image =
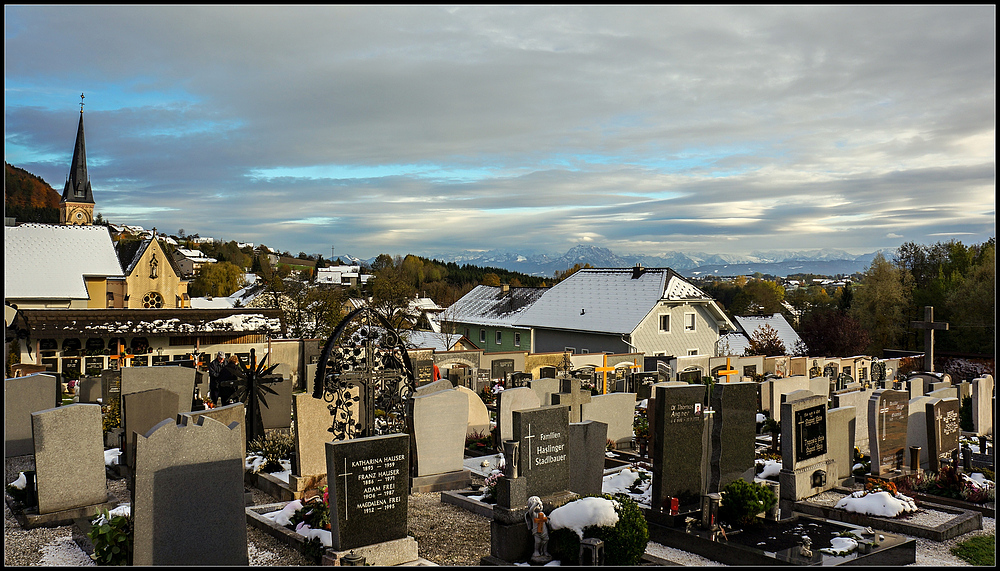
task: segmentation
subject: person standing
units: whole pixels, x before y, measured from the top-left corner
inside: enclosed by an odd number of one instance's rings
[[[238,355],[233,354],[229,358],[224,367],[220,376],[219,389],[219,397],[222,404],[226,405],[234,403],[233,398],[236,391],[236,381],[239,376],[237,371],[241,365]]]
[[[223,352],[219,350],[215,359],[207,365],[209,376],[209,396],[213,404],[217,403],[220,396],[220,382],[226,366],[225,356]]]

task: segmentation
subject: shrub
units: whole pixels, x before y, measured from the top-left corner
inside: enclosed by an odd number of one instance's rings
[[[776,505],[777,499],[772,489],[767,485],[754,482],[747,482],[741,478],[730,483],[722,491],[722,500],[719,510],[719,519],[726,522],[735,527],[745,527],[754,525],[762,521],[755,516],[770,509]]]
[[[604,540],[605,564],[609,566],[615,565],[630,566],[638,565],[645,551],[649,538],[648,528],[642,511],[634,500],[623,495],[612,496],[608,494],[592,494],[584,497],[601,497],[616,502],[615,510],[620,519],[614,527],[590,525],[583,529],[584,538],[596,538]],[[564,565],[578,565],[580,538],[572,529],[563,528],[550,531],[549,552]]]
[[[105,509],[93,522],[93,526],[87,534],[94,546],[94,552],[90,557],[99,565],[130,565],[132,552],[132,521],[130,516],[120,515],[111,516]]]
[[[248,446],[248,453],[254,453],[264,458],[264,462],[261,466],[259,470],[267,473],[284,470],[279,460],[290,458],[294,448],[294,440],[290,434],[275,431],[267,433],[264,437],[259,437],[251,441]]]

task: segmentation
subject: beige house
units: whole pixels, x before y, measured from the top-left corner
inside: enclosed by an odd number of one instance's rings
[[[142,241],[121,241],[116,244],[117,254],[124,272],[124,279],[108,279],[107,308],[143,309],[191,308],[190,299],[187,291],[188,281],[183,279],[181,271],[172,257],[165,252],[159,240],[150,238]]]

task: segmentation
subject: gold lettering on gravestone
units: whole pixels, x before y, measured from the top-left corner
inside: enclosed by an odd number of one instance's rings
[[[826,423],[825,406],[818,406],[802,410],[796,411],[795,416],[797,432],[796,445],[797,460],[812,458],[826,453]]]

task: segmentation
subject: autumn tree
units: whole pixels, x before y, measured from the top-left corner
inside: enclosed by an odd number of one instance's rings
[[[491,273],[486,273],[480,283],[481,285],[492,286],[497,287],[502,285],[499,277],[497,274],[490,272]]]
[[[198,275],[191,283],[189,287],[189,294],[195,297],[209,296],[218,297],[228,296],[240,289],[245,283],[244,269],[230,262],[217,262],[219,263],[206,264],[202,266]]]
[[[779,336],[777,330],[765,322],[763,325],[755,330],[750,337],[750,342],[743,355],[748,356],[762,355],[767,356],[784,355],[786,351],[785,345]]]
[[[763,316],[781,312],[785,309],[781,302],[784,300],[784,288],[776,282],[760,279],[756,279],[748,282],[734,298],[730,310],[733,315],[746,316],[752,315]]]
[[[852,305],[849,314],[860,323],[861,327],[870,334],[869,354],[880,358],[884,349],[897,347],[906,336],[908,328],[907,309],[910,305],[912,278],[909,273],[892,264],[879,252],[875,256],[863,275],[860,284],[854,293]]]
[[[970,268],[968,275],[957,281],[954,288],[945,297],[945,307],[949,312],[953,323],[949,333],[953,343],[969,352],[988,354],[995,354],[996,324],[996,280],[995,243],[991,241],[985,245],[975,264]]]
[[[868,349],[870,342],[869,334],[858,321],[846,312],[833,309],[811,312],[800,320],[798,334],[808,349],[808,354],[815,355],[846,356],[864,354]]]
[[[391,322],[394,327],[401,328],[404,322],[405,314],[411,300],[416,296],[417,290],[406,278],[401,269],[394,262],[387,266],[383,265],[380,269],[375,272],[374,277],[370,281],[372,296],[372,306]]]

